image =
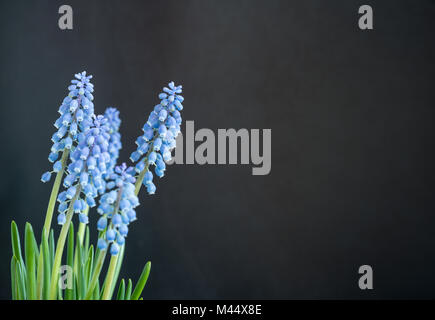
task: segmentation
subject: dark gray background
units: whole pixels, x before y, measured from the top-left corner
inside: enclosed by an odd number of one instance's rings
[[[146,260],[153,260],[153,269],[144,297],[148,299],[173,298],[435,298],[435,182],[433,141],[434,135],[434,61],[435,1],[252,1],[0,1],[1,66],[0,117],[1,172],[0,193],[1,217],[0,298],[9,298],[10,220],[15,219],[22,230],[26,221],[30,221],[38,232],[42,226],[51,186],[40,183],[40,175],[50,167],[47,159],[57,108],[67,93],[66,88],[74,73],[85,70],[94,75],[96,112],[103,112],[106,106],[118,106],[122,115],[123,148],[121,159],[127,161],[141,127],[157,100],[159,89],[170,80],[183,84],[185,100],[184,120],[195,120],[196,128],[272,128],[272,173],[267,176],[251,176],[251,166],[218,166],[174,165],[157,185],[157,194],[153,197],[142,194],[138,221],[131,226],[122,275],[137,279]],[[363,4],[373,5],[375,31],[362,31],[357,28],[358,7]],[[74,8],[74,31],[60,31],[57,25],[59,5],[66,3]],[[369,263],[374,269],[374,291],[361,291],[358,287],[358,266]]]

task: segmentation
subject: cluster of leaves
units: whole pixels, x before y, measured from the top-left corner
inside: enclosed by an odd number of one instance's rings
[[[26,222],[24,237],[24,260],[22,254],[20,237],[17,225],[13,220],[11,227],[12,248],[13,254],[11,261],[12,300],[47,300],[49,295],[51,269],[54,260],[55,250],[55,241],[53,229],[51,230],[47,239],[46,233],[42,232],[41,244],[38,246],[31,224]],[[91,293],[89,289],[94,274],[100,272],[97,259],[100,250],[89,243],[89,228],[87,227],[83,238],[79,233],[75,234],[73,224],[71,223],[67,239],[66,272],[58,281],[63,284],[59,286],[57,300],[100,300],[105,287],[105,280],[101,285],[96,274],[97,283]],[[151,263],[147,262],[134,289],[131,279],[122,279],[119,284],[116,296],[116,300],[139,300],[150,273]],[[113,296],[120,269],[121,262],[117,267],[110,296]],[[65,290],[61,289],[65,285]]]

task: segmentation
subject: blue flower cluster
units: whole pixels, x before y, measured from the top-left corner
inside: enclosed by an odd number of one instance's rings
[[[121,246],[125,243],[125,238],[128,233],[128,224],[136,219],[136,214],[135,209],[139,204],[138,198],[135,194],[135,188],[134,184],[136,180],[134,177],[134,168],[129,167],[124,163],[120,166],[115,167],[114,172],[109,175],[107,186],[107,192],[100,197],[99,205],[97,211],[101,216],[96,224],[99,231],[103,232],[98,241],[98,249],[105,250],[110,244],[110,254],[117,255]]]
[[[74,213],[79,213],[80,223],[88,223],[88,216],[83,213],[87,206],[92,207],[96,205],[95,199],[99,194],[103,194],[106,189],[106,182],[103,177],[111,163],[109,148],[110,130],[107,119],[100,115],[92,118],[94,118],[90,126],[85,132],[81,132],[77,135],[78,145],[70,155],[70,163],[67,168],[68,173],[63,182],[66,191],[61,192],[58,197],[60,204],[58,208],[59,213],[58,220],[58,224],[64,224],[66,219],[65,213],[69,206],[68,202],[75,198],[77,198],[73,204]],[[77,191],[79,198],[75,197]]]
[[[130,158],[133,163],[137,163],[135,168],[138,173],[145,172],[143,183],[146,187],[149,194],[154,194],[156,190],[156,186],[153,182],[153,174],[149,168],[150,164],[155,166],[154,174],[159,177],[163,177],[166,168],[165,161],[170,161],[172,156],[171,151],[176,145],[176,138],[180,131],[180,127],[182,120],[180,112],[183,108],[182,102],[185,100],[180,94],[182,93],[182,86],[175,86],[174,82],[170,82],[167,87],[163,87],[163,92],[159,94],[161,102],[155,106],[142,130],[145,133],[136,140],[137,150],[132,153]]]
[[[49,182],[52,172],[59,172],[62,168],[61,160],[59,160],[59,153],[66,149],[71,150],[77,141],[78,134],[87,130],[92,125],[92,117],[94,113],[93,97],[94,85],[90,82],[92,75],[86,76],[86,72],[75,74],[75,78],[71,82],[72,84],[68,87],[69,95],[63,101],[58,111],[61,115],[56,121],[54,125],[58,131],[54,133],[51,139],[53,143],[48,159],[53,163],[53,171],[49,171],[44,173],[41,178],[41,182]]]
[[[109,139],[109,147],[108,151],[111,157],[110,164],[107,170],[107,176],[111,174],[116,165],[119,155],[119,151],[122,147],[121,140],[121,135],[119,132],[120,124],[121,126],[121,121],[119,117],[119,111],[115,108],[107,108],[104,115],[108,122],[110,138]]]

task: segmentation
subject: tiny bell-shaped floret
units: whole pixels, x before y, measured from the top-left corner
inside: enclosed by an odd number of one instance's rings
[[[107,249],[107,241],[101,238],[98,241],[97,245],[98,249],[103,250]]]
[[[103,216],[102,218],[101,216],[97,223],[97,228],[99,231],[103,231],[107,226],[107,218]]]
[[[45,172],[41,177],[41,181],[44,182],[44,183],[49,181],[51,177],[51,173],[49,172]]]
[[[109,241],[110,242],[115,240],[116,234],[114,230],[113,229],[109,229],[108,231],[107,229],[106,236],[107,241]]]
[[[63,225],[66,221],[66,217],[65,213],[61,213],[57,216],[57,220],[59,225]]]
[[[119,245],[115,242],[111,244],[110,249],[110,254],[113,255],[117,255],[119,252]]]

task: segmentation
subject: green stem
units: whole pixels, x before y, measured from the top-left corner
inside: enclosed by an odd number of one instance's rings
[[[109,267],[107,275],[106,282],[102,298],[102,300],[110,300],[111,298],[111,291],[113,280],[115,273],[118,259],[119,253],[117,255],[113,255],[111,258]]]
[[[86,300],[90,300],[93,296],[94,290],[98,280],[105,258],[107,251],[108,250],[101,250],[99,254],[97,260],[97,261],[91,280],[90,284],[84,299]]]
[[[145,166],[145,167],[140,173],[136,181],[135,186],[135,193],[136,197],[138,195],[142,185],[142,183],[144,179],[145,174],[148,170],[148,165]]]
[[[66,149],[63,153],[61,160],[62,166],[61,170],[57,173],[54,184],[52,189],[46,214],[44,226],[46,235],[48,239],[49,232],[51,228],[51,224],[54,210],[58,194],[62,179],[66,166],[67,159],[69,154],[69,149]]]
[[[51,279],[51,283],[49,295],[49,300],[55,300],[58,292],[57,288],[58,286],[58,282],[59,270],[61,263],[62,256],[67,235],[69,231],[69,227],[72,219],[73,213],[73,207],[74,203],[78,198],[80,194],[81,190],[81,186],[77,186],[76,192],[73,198],[70,203],[66,216],[66,221],[62,227],[58,240],[53,264]]]

